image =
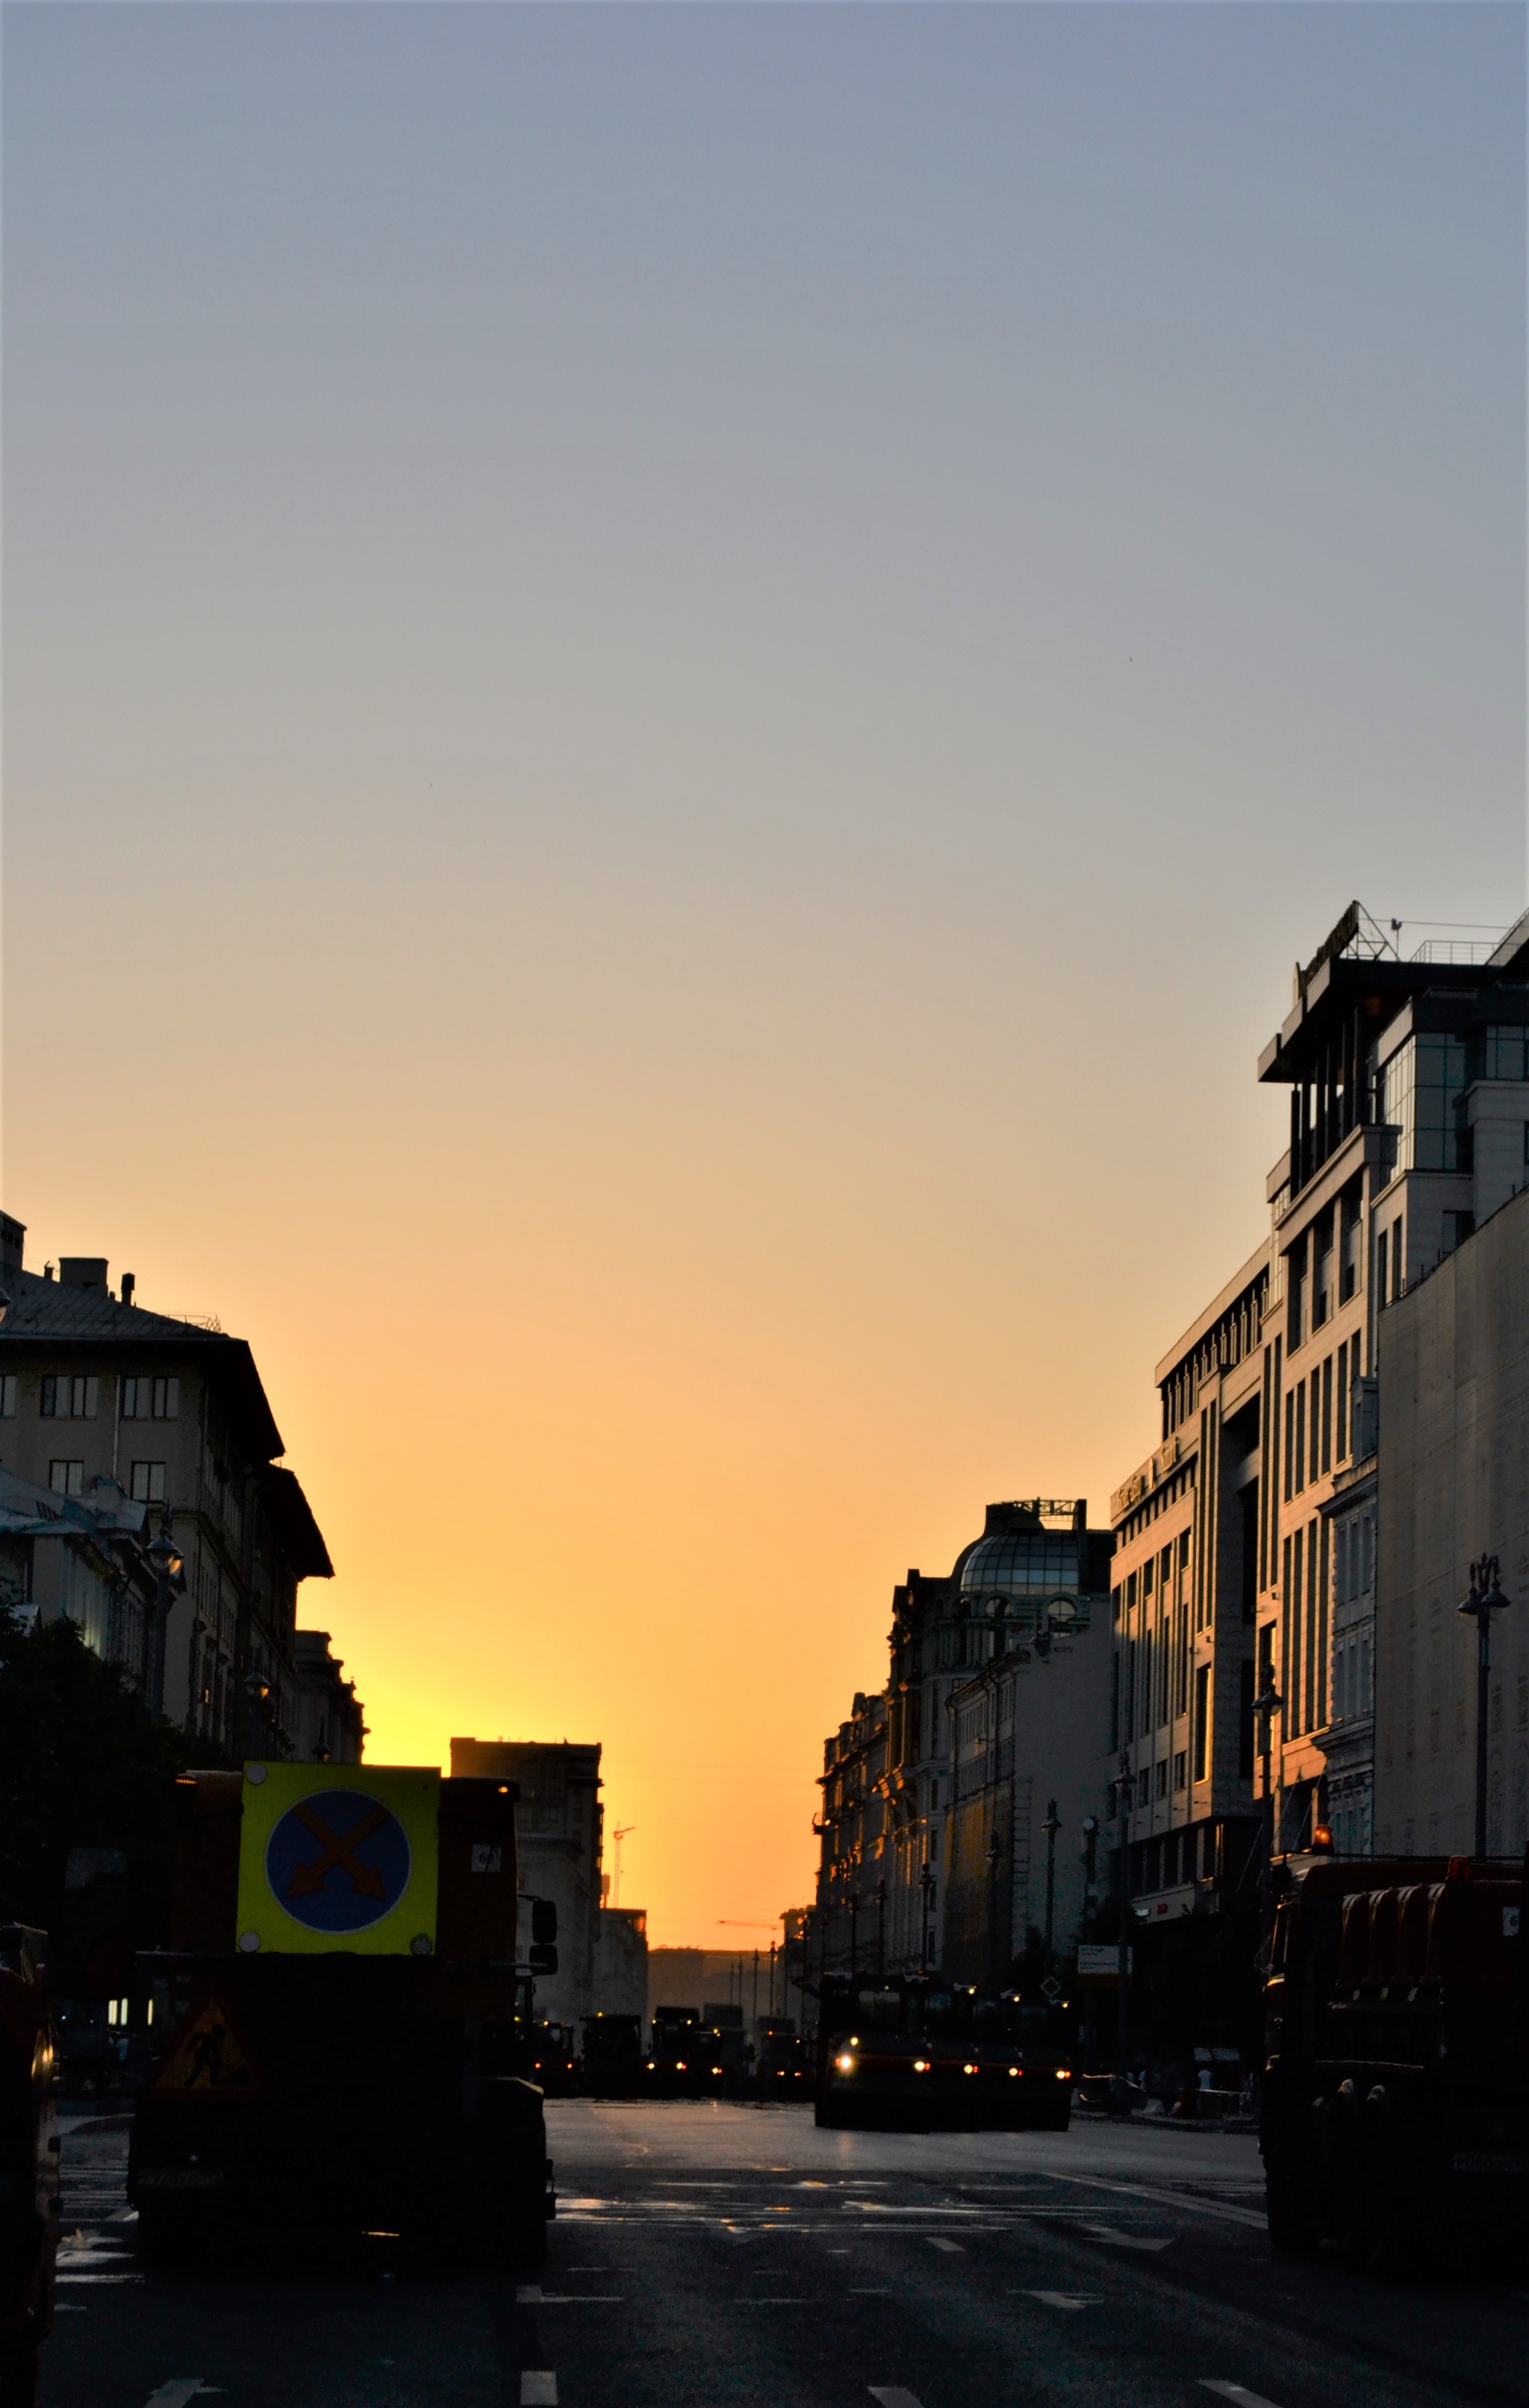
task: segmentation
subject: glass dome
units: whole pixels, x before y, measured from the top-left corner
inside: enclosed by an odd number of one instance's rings
[[[1068,1533],[1031,1530],[996,1532],[979,1541],[965,1557],[959,1586],[964,1597],[1035,1598],[1063,1590],[1075,1591],[1078,1582],[1078,1550],[1076,1537]]]

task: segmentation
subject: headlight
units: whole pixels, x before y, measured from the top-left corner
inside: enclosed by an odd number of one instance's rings
[[[836,2070],[844,2073],[850,2073],[855,2070],[856,2059],[852,2054],[846,2052],[838,2056],[834,2061]]]
[[[930,2061],[922,2059],[914,2060],[913,2070],[916,2073],[927,2072],[930,2069]]]
[[[1056,2069],[1056,2078],[1064,2081],[1071,2079],[1070,2069]]]
[[[1009,2071],[1011,2078],[1019,2078],[1023,2070],[1018,2067],[1010,2067]]]

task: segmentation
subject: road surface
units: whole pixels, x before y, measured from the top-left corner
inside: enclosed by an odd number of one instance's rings
[[[1281,2260],[1266,2245],[1257,2145],[1245,2136],[1079,2122],[1065,2135],[898,2135],[815,2130],[807,2109],[683,2103],[629,2105],[580,2100],[548,2103],[561,2205],[546,2265],[533,2276],[409,2272],[385,2258],[350,2273],[144,2267],[122,2194],[126,2119],[86,2113],[66,2117],[66,2213],[58,2329],[45,2351],[39,2408],[179,2408],[205,2396],[232,2408],[1209,2408],[1212,2400],[1275,2408],[1440,2408],[1440,2403],[1523,2403],[1529,2296],[1507,2284],[1408,2286],[1328,2260]]]

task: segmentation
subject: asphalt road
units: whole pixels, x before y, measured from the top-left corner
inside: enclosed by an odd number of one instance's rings
[[[1068,2135],[893,2135],[815,2130],[806,2109],[570,2101],[547,2109],[561,2203],[546,2266],[534,2279],[369,2269],[345,2277],[143,2267],[122,2194],[126,2120],[88,2114],[65,2119],[65,2231],[58,2328],[45,2353],[39,2408],[180,2408],[206,2395],[243,2408],[1207,2408],[1215,2397],[1253,2408],[1431,2408],[1441,2402],[1524,2402],[1529,2293],[1503,2285],[1406,2286],[1337,2262],[1277,2259],[1263,2236],[1257,2144],[1242,2136],[1075,2123]]]

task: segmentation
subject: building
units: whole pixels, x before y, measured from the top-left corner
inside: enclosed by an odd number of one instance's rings
[[[645,2018],[648,2011],[649,1958],[645,1910],[605,1906],[599,1912],[597,1928],[594,1987],[594,2012],[610,2014],[633,2014]]]
[[[329,1632],[301,1629],[293,1633],[293,1657],[297,1700],[297,1729],[294,1755],[300,1760],[360,1763],[367,1728],[353,1683],[343,1680],[343,1664],[333,1656]]]
[[[520,1898],[551,1899],[557,1906],[557,1973],[537,1978],[537,2013],[549,2018],[576,2024],[594,2011],[599,1928],[602,1893],[601,1864],[603,1821],[599,1744],[452,1739],[452,1776],[484,1777],[514,1781],[520,1789],[516,1818]],[[523,1928],[523,1943],[529,1945],[527,1920]]]
[[[68,1504],[119,1516],[130,1505],[170,1531],[183,1566],[168,1607],[164,1706],[169,1718],[222,1754],[291,1756],[302,1746],[306,1717],[296,1658],[297,1589],[302,1580],[333,1576],[327,1549],[296,1475],[279,1461],[284,1448],[248,1344],[215,1326],[140,1309],[131,1273],[113,1293],[105,1258],[69,1256],[36,1274],[23,1268],[24,1226],[0,1214],[0,1285],[7,1300],[0,1326],[0,1457],[6,1469]],[[141,1679],[140,1625],[129,1612],[116,1641],[108,1618],[96,1620],[93,1641]]]
[[[1529,1844],[1529,1194],[1519,1192],[1381,1317],[1378,1362],[1375,1727],[1375,1832],[1378,1850],[1435,1855],[1469,1854],[1474,1848],[1477,1734],[1477,1648],[1474,1624],[1459,1612],[1476,1558],[1494,1554],[1509,1609],[1493,1616],[1488,1713],[1487,1842],[1490,1853],[1519,1857]],[[1528,1090],[1521,1108],[1520,1153],[1529,1152]]]
[[[35,1481],[0,1469],[0,1605],[30,1622],[73,1621],[89,1647],[141,1684],[144,1673],[145,1635],[157,1601],[157,1575],[149,1555],[148,1508],[129,1501],[109,1479],[100,1475],[79,1498],[64,1497]]]
[[[1376,1824],[1374,1738],[1384,1715],[1385,1584],[1374,1570],[1385,1557],[1388,1431],[1374,1384],[1393,1310],[1529,1181],[1529,914],[1493,948],[1426,940],[1406,958],[1356,902],[1294,979],[1291,1010],[1259,1059],[1260,1080],[1290,1087],[1290,1146],[1267,1178],[1270,1235],[1159,1366],[1160,1445],[1114,1498],[1118,1737],[1131,1782],[1129,1893],[1144,1920],[1219,1907],[1243,1886],[1260,1848],[1265,1720],[1276,1847],[1300,1849],[1341,1810],[1346,1842],[1363,1845]]]
[[[1106,1750],[1112,1659],[1108,1632],[1110,1533],[1089,1528],[1084,1501],[1033,1498],[989,1505],[982,1535],[961,1552],[949,1576],[928,1577],[914,1570],[894,1593],[888,1686],[856,1698],[851,1717],[826,1744],[815,1944],[824,1970],[911,1972],[932,1967],[971,1981],[1004,1976],[1045,1927],[1046,1862],[1055,1853],[1054,1936],[1060,1949],[1075,1943],[1084,1909],[1084,1818],[1105,1812],[1111,1766]],[[1068,1839],[1048,1843],[1044,1830],[1053,1797]]]

